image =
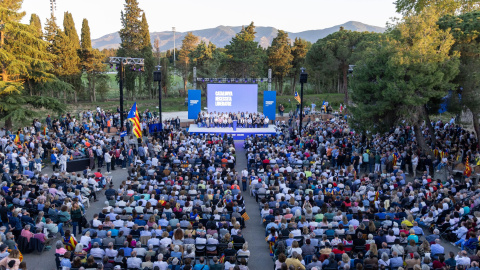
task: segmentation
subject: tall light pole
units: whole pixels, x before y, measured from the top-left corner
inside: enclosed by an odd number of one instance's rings
[[[111,67],[113,67],[113,64],[116,64],[119,71],[119,81],[120,103],[120,111],[121,131],[125,130],[124,129],[124,116],[123,95],[123,86],[124,78],[125,66],[130,66],[133,71],[139,71],[143,71],[144,63],[144,58],[118,57],[110,57],[109,60]]]
[[[268,91],[271,91],[272,81],[272,69],[268,69]]]
[[[50,2],[51,16],[53,17],[55,16],[56,4],[56,0],[50,0]]]
[[[158,88],[159,94],[158,92],[159,102],[159,115],[160,133],[160,138],[163,143],[163,130],[162,111],[162,106],[161,87],[161,67],[159,64],[157,67],[156,65],[156,69],[154,72],[154,82],[158,82]]]
[[[308,75],[305,70],[306,69],[302,67],[301,70],[300,79],[301,87],[300,100],[301,98],[300,107],[300,113],[299,130],[298,135],[301,136],[302,125],[303,115],[303,95],[304,83],[307,83]]]
[[[176,37],[175,36],[176,28],[174,27],[172,27],[173,34],[174,38],[173,43],[174,41],[173,56],[173,63],[175,68],[175,57],[176,59],[175,55],[175,52],[176,48],[175,41]]]

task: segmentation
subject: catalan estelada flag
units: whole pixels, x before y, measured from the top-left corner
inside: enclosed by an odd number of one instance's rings
[[[465,166],[464,175],[468,177],[470,177],[471,173],[472,173],[472,169],[470,165],[469,164],[469,159],[468,155],[466,161]]]
[[[16,136],[15,135],[14,143],[18,145],[19,144],[21,143],[20,138],[18,132]]]
[[[141,138],[142,136],[141,128],[140,124],[140,120],[137,107],[135,102],[132,107],[127,117],[127,119],[131,121],[133,125],[133,132],[137,138]]]
[[[394,154],[393,152],[393,166],[396,166],[397,161],[400,156],[396,151]]]
[[[295,101],[296,99],[298,103],[301,103],[301,99],[300,96],[299,96],[297,91],[296,90],[294,95]]]

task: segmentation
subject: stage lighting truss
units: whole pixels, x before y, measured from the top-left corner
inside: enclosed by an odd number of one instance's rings
[[[121,57],[120,57],[109,57],[110,68],[113,68],[114,63],[116,65],[116,69],[118,70],[120,65],[127,66],[129,66],[130,70],[135,71],[143,72],[144,70],[144,59],[142,58]]]
[[[239,83],[256,84],[266,82],[268,82],[268,78],[197,78],[197,82],[217,83]]]

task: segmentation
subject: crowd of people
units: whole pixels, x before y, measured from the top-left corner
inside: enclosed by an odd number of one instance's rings
[[[478,143],[474,134],[463,129],[452,121],[445,123],[439,121],[423,127],[422,133],[428,145],[432,145],[432,154],[422,153],[416,142],[413,129],[408,126],[393,127],[390,133],[374,135],[370,138],[355,133],[342,118],[334,117],[326,121],[309,121],[298,135],[298,122],[292,116],[288,124],[282,126],[282,135],[274,136],[249,137],[244,140],[248,166],[245,170],[249,183],[250,194],[256,198],[266,230],[265,235],[275,262],[275,269],[419,269],[477,269],[480,259],[477,252],[480,225],[477,220],[480,197],[477,187],[469,177],[460,177],[449,174],[459,164],[463,164],[467,159],[474,161],[478,155]],[[461,248],[459,253],[447,252],[439,237]],[[441,167],[445,167],[448,173],[440,174]]]
[[[217,254],[217,264],[230,263],[233,256],[237,262],[236,254],[245,255],[248,250],[241,233],[244,223],[240,213],[243,209],[243,199],[235,187],[238,176],[234,169],[235,155],[232,138],[209,136],[191,136],[179,128],[175,119],[165,121],[163,133],[146,133],[142,141],[132,137],[119,138],[110,128],[118,124],[116,115],[97,108],[95,112],[86,111],[77,115],[67,114],[53,120],[49,115],[43,125],[36,118],[31,126],[12,132],[3,128],[0,135],[0,163],[1,183],[0,230],[1,242],[0,265],[10,269],[26,269],[25,262],[21,262],[23,255],[34,251],[38,253],[55,246],[57,267],[68,267],[67,257],[74,268],[91,268],[94,259],[96,267],[129,269],[131,255],[125,255],[123,261],[108,260],[107,263],[91,254],[97,240],[117,232],[112,224],[119,225],[120,234],[136,247],[135,240],[141,243],[138,233],[151,235],[152,241],[165,239],[165,232],[175,245],[170,246],[164,243],[155,247],[155,256],[151,255],[151,261],[163,265],[179,265],[185,270],[190,262],[192,268],[198,263],[199,255],[205,255],[201,262],[206,262],[209,255]],[[98,193],[104,191],[108,198],[107,213],[101,212],[92,221],[85,218],[91,200],[97,200]],[[67,173],[68,162],[78,156],[90,158],[90,165],[83,171]],[[196,250],[188,238],[192,239],[200,245],[206,239],[205,245],[216,241],[228,251],[227,261],[209,247]],[[114,188],[110,175],[111,171],[120,168],[125,169],[125,177],[120,187]],[[172,236],[185,232],[175,223],[181,224],[190,223],[191,230],[185,233],[185,244],[181,244]],[[179,256],[176,261],[171,255],[177,250],[190,252],[193,248],[197,257]],[[142,116],[142,122],[156,121],[147,110]],[[235,246],[233,250],[226,239],[231,239],[230,244]],[[124,214],[115,218],[113,213]],[[120,254],[123,248],[116,247]],[[104,250],[109,247],[100,245]]]
[[[468,177],[460,178],[454,174],[468,159],[474,168],[480,163],[476,135],[456,125],[454,119],[446,123],[439,121],[424,126],[422,133],[432,152],[422,153],[410,126],[396,126],[388,133],[366,137],[352,131],[344,118],[334,117],[328,120],[307,119],[300,135],[298,131],[299,120],[293,114],[288,121],[277,122],[278,135],[247,137],[245,147],[248,166],[241,172],[235,170],[236,154],[232,137],[211,135],[189,135],[174,118],[165,121],[163,132],[147,132],[148,124],[157,122],[156,116],[148,111],[142,113],[143,140],[133,136],[119,137],[110,128],[119,126],[119,112],[114,113],[99,109],[76,114],[67,114],[52,120],[49,115],[43,124],[36,118],[29,127],[12,132],[4,129],[0,131],[0,170],[2,182],[0,192],[0,265],[8,269],[26,269],[23,255],[55,247],[57,268],[210,270],[248,269],[249,249],[242,232],[245,228],[245,205],[242,191],[247,192],[258,201],[266,238],[276,269],[405,269],[422,270],[455,268],[459,270],[477,268],[480,257],[476,252],[479,237],[477,220],[480,195],[473,180]],[[238,112],[228,114],[200,113],[197,123],[209,126],[228,126],[234,119],[243,127],[265,126],[269,120],[264,115]],[[89,158],[90,162],[86,170],[68,173],[68,163],[77,157]],[[104,193],[106,200],[103,209],[89,210],[90,202]],[[447,253],[441,239],[447,240],[460,249],[459,254]],[[111,170],[124,169],[123,179],[112,179]],[[96,211],[92,219],[87,219],[86,211]]]
[[[269,126],[270,120],[267,116],[262,113],[258,112],[257,113],[241,112],[236,113],[232,112],[228,113],[220,112],[200,112],[195,122],[199,127],[214,128],[218,128],[233,127],[234,121],[237,121],[237,128],[265,128]]]

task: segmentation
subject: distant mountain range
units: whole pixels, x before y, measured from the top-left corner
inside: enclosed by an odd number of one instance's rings
[[[176,32],[175,37],[175,46],[180,49],[181,43],[185,35],[190,32],[199,37],[207,43],[210,41],[218,47],[223,47],[228,44],[235,35],[242,30],[242,26],[219,26],[214,28],[181,32]],[[313,43],[322,38],[339,30],[342,26],[347,30],[362,32],[366,31],[373,32],[384,32],[386,28],[375,26],[367,25],[363,23],[354,21],[350,21],[343,24],[324,29],[314,30],[309,30],[296,33],[288,32],[289,38],[293,40],[298,37]],[[258,26],[256,29],[256,40],[262,47],[267,48],[271,43],[273,39],[277,36],[278,29],[271,27],[266,27]],[[92,40],[92,46],[99,49],[118,48],[121,41],[118,32],[106,35],[97,39]],[[162,52],[174,48],[174,39],[172,31],[164,31],[162,32],[154,32],[150,33],[152,45],[157,37],[160,39],[160,48]]]

